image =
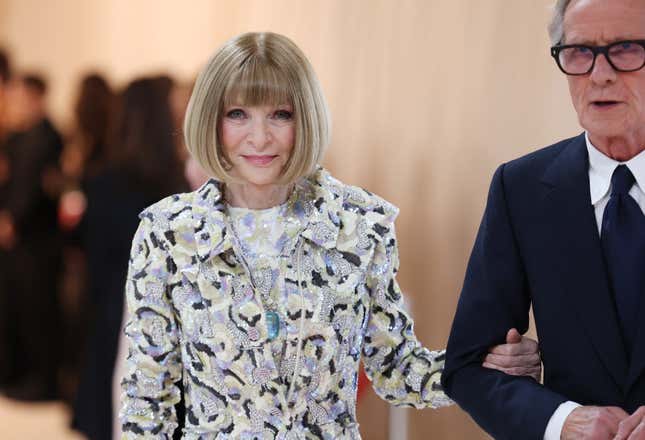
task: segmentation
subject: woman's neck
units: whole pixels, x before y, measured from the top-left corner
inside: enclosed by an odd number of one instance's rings
[[[266,209],[286,203],[292,189],[292,185],[278,185],[276,184],[259,186],[250,184],[239,184],[233,183],[226,185],[225,194],[225,198],[228,204],[233,207],[239,207],[251,209]]]

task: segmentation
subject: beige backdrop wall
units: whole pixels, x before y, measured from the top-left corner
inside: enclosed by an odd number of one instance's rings
[[[101,69],[119,86],[138,74],[166,70],[182,79],[191,79],[212,51],[227,38],[244,31],[271,30],[289,35],[308,55],[320,77],[333,114],[334,138],[325,163],[340,179],[372,189],[402,208],[397,224],[402,260],[400,279],[410,301],[419,338],[430,348],[445,347],[469,252],[482,213],[490,177],[497,164],[579,131],[569,100],[565,82],[549,58],[546,30],[551,0],[313,0],[229,1],[195,0],[182,2],[165,0],[0,0],[0,43],[10,48],[19,67],[44,71],[52,83],[51,106],[58,123],[64,127],[69,119],[70,105],[79,76],[90,69]],[[409,411],[410,439],[481,439],[486,437],[459,408],[436,411]],[[362,430],[367,440],[387,439],[387,407],[369,394],[358,412]]]

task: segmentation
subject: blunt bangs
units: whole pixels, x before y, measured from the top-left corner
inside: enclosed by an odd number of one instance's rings
[[[293,104],[293,91],[287,74],[274,64],[255,56],[248,58],[239,68],[238,72],[231,76],[225,89],[223,103],[225,107],[237,105],[249,106]]]

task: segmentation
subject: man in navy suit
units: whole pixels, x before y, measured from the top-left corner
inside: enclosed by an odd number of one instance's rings
[[[645,68],[645,0],[558,0],[550,29],[553,45],[551,53],[569,83],[570,94],[584,133],[500,166],[493,177],[486,209],[471,256],[449,341],[443,382],[446,392],[496,439],[645,439]],[[481,367],[488,348],[503,341],[507,328],[514,327],[525,333],[532,304],[544,366],[544,384]],[[504,360],[504,353],[498,352],[491,357]]]

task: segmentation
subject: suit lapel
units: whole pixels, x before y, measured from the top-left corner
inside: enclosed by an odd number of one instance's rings
[[[593,207],[591,203],[588,173],[588,156],[584,136],[582,134],[570,142],[547,170],[542,179],[546,189],[545,204],[545,211],[552,214],[547,217],[553,219],[552,232],[559,249],[552,257],[563,285],[566,299],[574,310],[589,336],[593,346],[619,388],[624,389],[628,368],[626,354],[608,281]]]

